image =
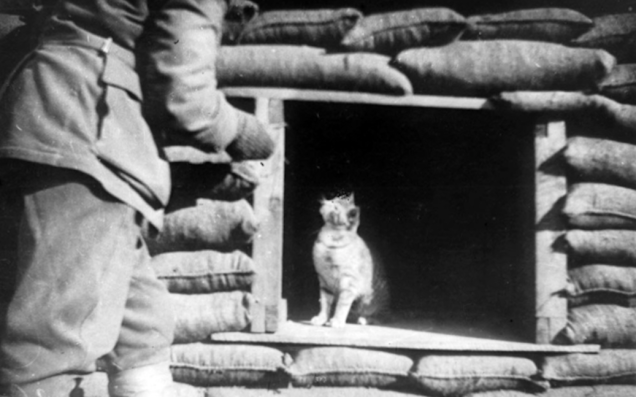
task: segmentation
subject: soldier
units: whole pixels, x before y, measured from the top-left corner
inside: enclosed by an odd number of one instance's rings
[[[5,241],[14,240],[18,247],[12,260],[1,263],[3,276],[11,275],[11,286],[0,309],[0,396],[69,396],[68,375],[93,372],[96,359],[103,356],[108,365],[110,396],[170,396],[169,347],[172,341],[173,321],[166,288],[158,281],[149,265],[149,255],[139,231],[146,222],[159,229],[170,191],[169,168],[160,148],[170,142],[186,143],[208,152],[226,151],[234,160],[265,158],[272,154],[273,142],[253,116],[231,107],[216,87],[214,65],[225,5],[224,0],[58,0],[41,26],[37,47],[24,59],[0,93],[0,179],[2,183],[2,218]]]

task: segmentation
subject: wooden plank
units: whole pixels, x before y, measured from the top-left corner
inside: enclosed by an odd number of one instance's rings
[[[476,98],[441,96],[425,96],[421,95],[399,96],[365,93],[318,90],[250,87],[227,87],[222,89],[226,96],[231,97],[254,98],[269,98],[283,100],[348,103],[378,105],[418,107],[478,110],[476,109],[491,109],[492,107],[486,98]]]
[[[560,153],[566,145],[566,127],[563,121],[540,122],[535,129],[535,212],[536,229],[535,238],[535,290],[536,342],[543,344],[550,343],[556,335],[567,323],[567,300],[558,294],[566,287],[567,277],[567,256],[558,242],[566,229],[560,213],[560,206],[567,192],[567,185],[564,168],[559,158]]]
[[[560,353],[596,353],[600,350],[598,345],[576,345],[572,346],[558,345],[543,345],[459,336],[437,333],[376,326],[363,326],[352,324],[347,324],[342,328],[320,327],[288,321],[280,326],[278,332],[274,334],[253,334],[238,332],[213,334],[211,338],[213,342],[234,343],[282,344],[329,346],[346,346],[370,348],[399,349],[437,351],[487,352]]]
[[[266,161],[261,162],[261,182],[254,193],[254,210],[259,223],[259,229],[253,242],[252,253],[254,261],[261,270],[252,287],[252,292],[256,301],[252,311],[252,320],[251,331],[257,333],[276,331],[280,322],[286,320],[281,317],[280,303],[282,299],[283,213],[285,148],[283,104],[281,100],[266,98],[257,98],[255,112],[258,119],[268,125],[268,129],[276,144],[276,148],[272,156]]]

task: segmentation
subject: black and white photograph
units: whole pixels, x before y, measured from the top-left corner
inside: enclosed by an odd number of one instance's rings
[[[0,397],[636,397],[636,0],[312,0],[0,0]]]

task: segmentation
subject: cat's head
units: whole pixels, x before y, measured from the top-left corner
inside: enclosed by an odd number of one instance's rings
[[[360,220],[360,208],[355,205],[353,192],[347,194],[339,195],[331,199],[325,199],[323,196],[320,201],[321,205],[320,209],[320,213],[325,223],[326,224],[337,228],[354,229],[358,227]]]

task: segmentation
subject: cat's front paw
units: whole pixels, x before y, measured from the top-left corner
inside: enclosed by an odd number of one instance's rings
[[[311,324],[315,326],[322,326],[326,324],[328,319],[327,318],[326,316],[319,314],[311,319]]]
[[[327,322],[326,326],[334,328],[340,328],[344,327],[345,323],[345,322],[340,320],[334,319],[332,318],[331,320]]]

